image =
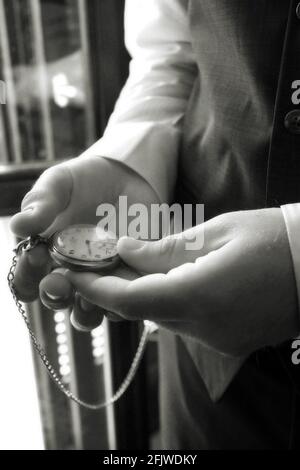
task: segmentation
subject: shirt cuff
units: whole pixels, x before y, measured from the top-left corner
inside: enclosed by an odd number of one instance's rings
[[[281,206],[287,230],[293,263],[297,290],[298,298],[298,303],[300,307],[300,203],[295,203]]]
[[[179,132],[176,128],[160,126],[156,126],[152,124],[123,123],[121,124],[115,124],[111,129],[108,127],[103,137],[91,147],[81,155],[82,157],[98,155],[110,159],[118,160],[133,170],[148,182],[158,196],[162,203],[169,203],[172,199],[176,177]]]

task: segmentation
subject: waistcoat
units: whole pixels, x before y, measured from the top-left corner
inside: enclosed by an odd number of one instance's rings
[[[286,119],[287,103],[293,111],[293,105],[288,97],[291,93],[292,55],[294,38],[287,34],[290,16],[299,23],[295,38],[299,45],[297,61],[300,67],[300,20],[296,16],[296,2],[285,0],[189,0],[188,15],[193,49],[198,68],[198,73],[189,101],[184,123],[184,131],[181,145],[175,202],[204,204],[207,219],[228,211],[256,209],[300,201],[300,148],[297,133],[290,133],[286,127],[294,125],[290,118]],[[223,448],[220,419],[226,429],[233,429],[236,436],[235,445],[239,449],[239,436],[255,448],[267,443],[244,405],[257,407],[265,422],[270,421],[270,446],[280,441],[281,428],[289,425],[284,414],[275,417],[267,394],[277,386],[273,403],[283,400],[290,406],[291,393],[285,373],[280,369],[275,353],[263,359],[261,369],[257,368],[257,358],[241,359],[225,357],[200,345],[196,341],[162,332],[162,403],[166,417],[167,435],[166,446],[176,448]],[[270,414],[265,416],[264,399],[270,404]],[[179,391],[170,399],[173,390]],[[236,388],[240,390],[241,396],[237,395]],[[244,376],[244,385],[239,384]],[[287,64],[284,57],[290,58]],[[219,408],[220,418],[216,417]]]

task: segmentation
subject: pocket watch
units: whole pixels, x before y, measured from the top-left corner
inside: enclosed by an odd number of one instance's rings
[[[69,269],[77,271],[96,272],[106,271],[115,268],[120,262],[120,258],[117,251],[117,239],[100,228],[93,225],[78,224],[66,228],[56,232],[49,238],[45,238],[39,235],[30,237],[20,242],[14,250],[18,257],[21,253],[30,251],[38,245],[43,244],[47,245],[51,257],[58,266],[65,267]]]
[[[144,321],[144,328],[138,348],[128,373],[116,393],[106,401],[94,404],[88,403],[77,396],[64,384],[63,380],[53,366],[43,348],[38,341],[29,321],[27,316],[26,309],[18,298],[18,294],[14,284],[15,274],[19,256],[24,252],[28,252],[41,243],[47,244],[50,256],[58,266],[66,267],[71,270],[93,272],[106,272],[118,266],[121,261],[117,251],[117,240],[111,234],[106,232],[98,227],[91,225],[78,224],[68,227],[57,232],[49,238],[45,238],[40,236],[33,236],[20,242],[14,251],[14,255],[8,277],[8,283],[17,308],[23,319],[29,332],[30,338],[35,349],[53,381],[65,395],[79,405],[91,410],[98,410],[111,405],[120,399],[126,391],[134,378],[146,347],[149,336],[157,328],[153,328],[152,322]]]
[[[92,225],[75,225],[62,230],[55,233],[48,241],[49,252],[53,260],[60,266],[79,271],[99,272],[114,268],[119,264],[120,260],[117,250],[117,239],[110,234],[99,228]]]

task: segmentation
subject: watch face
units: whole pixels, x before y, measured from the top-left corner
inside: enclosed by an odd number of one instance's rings
[[[90,225],[75,225],[67,228],[53,235],[50,251],[53,258],[61,264],[75,265],[84,268],[101,268],[115,263],[118,258],[117,249],[117,240],[112,238],[112,236],[97,227]]]

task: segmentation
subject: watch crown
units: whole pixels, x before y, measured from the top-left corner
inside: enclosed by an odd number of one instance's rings
[[[29,252],[39,244],[43,243],[47,243],[47,239],[44,238],[38,235],[36,236],[31,236],[26,239],[21,241],[16,247],[14,251],[18,256],[22,252]]]

